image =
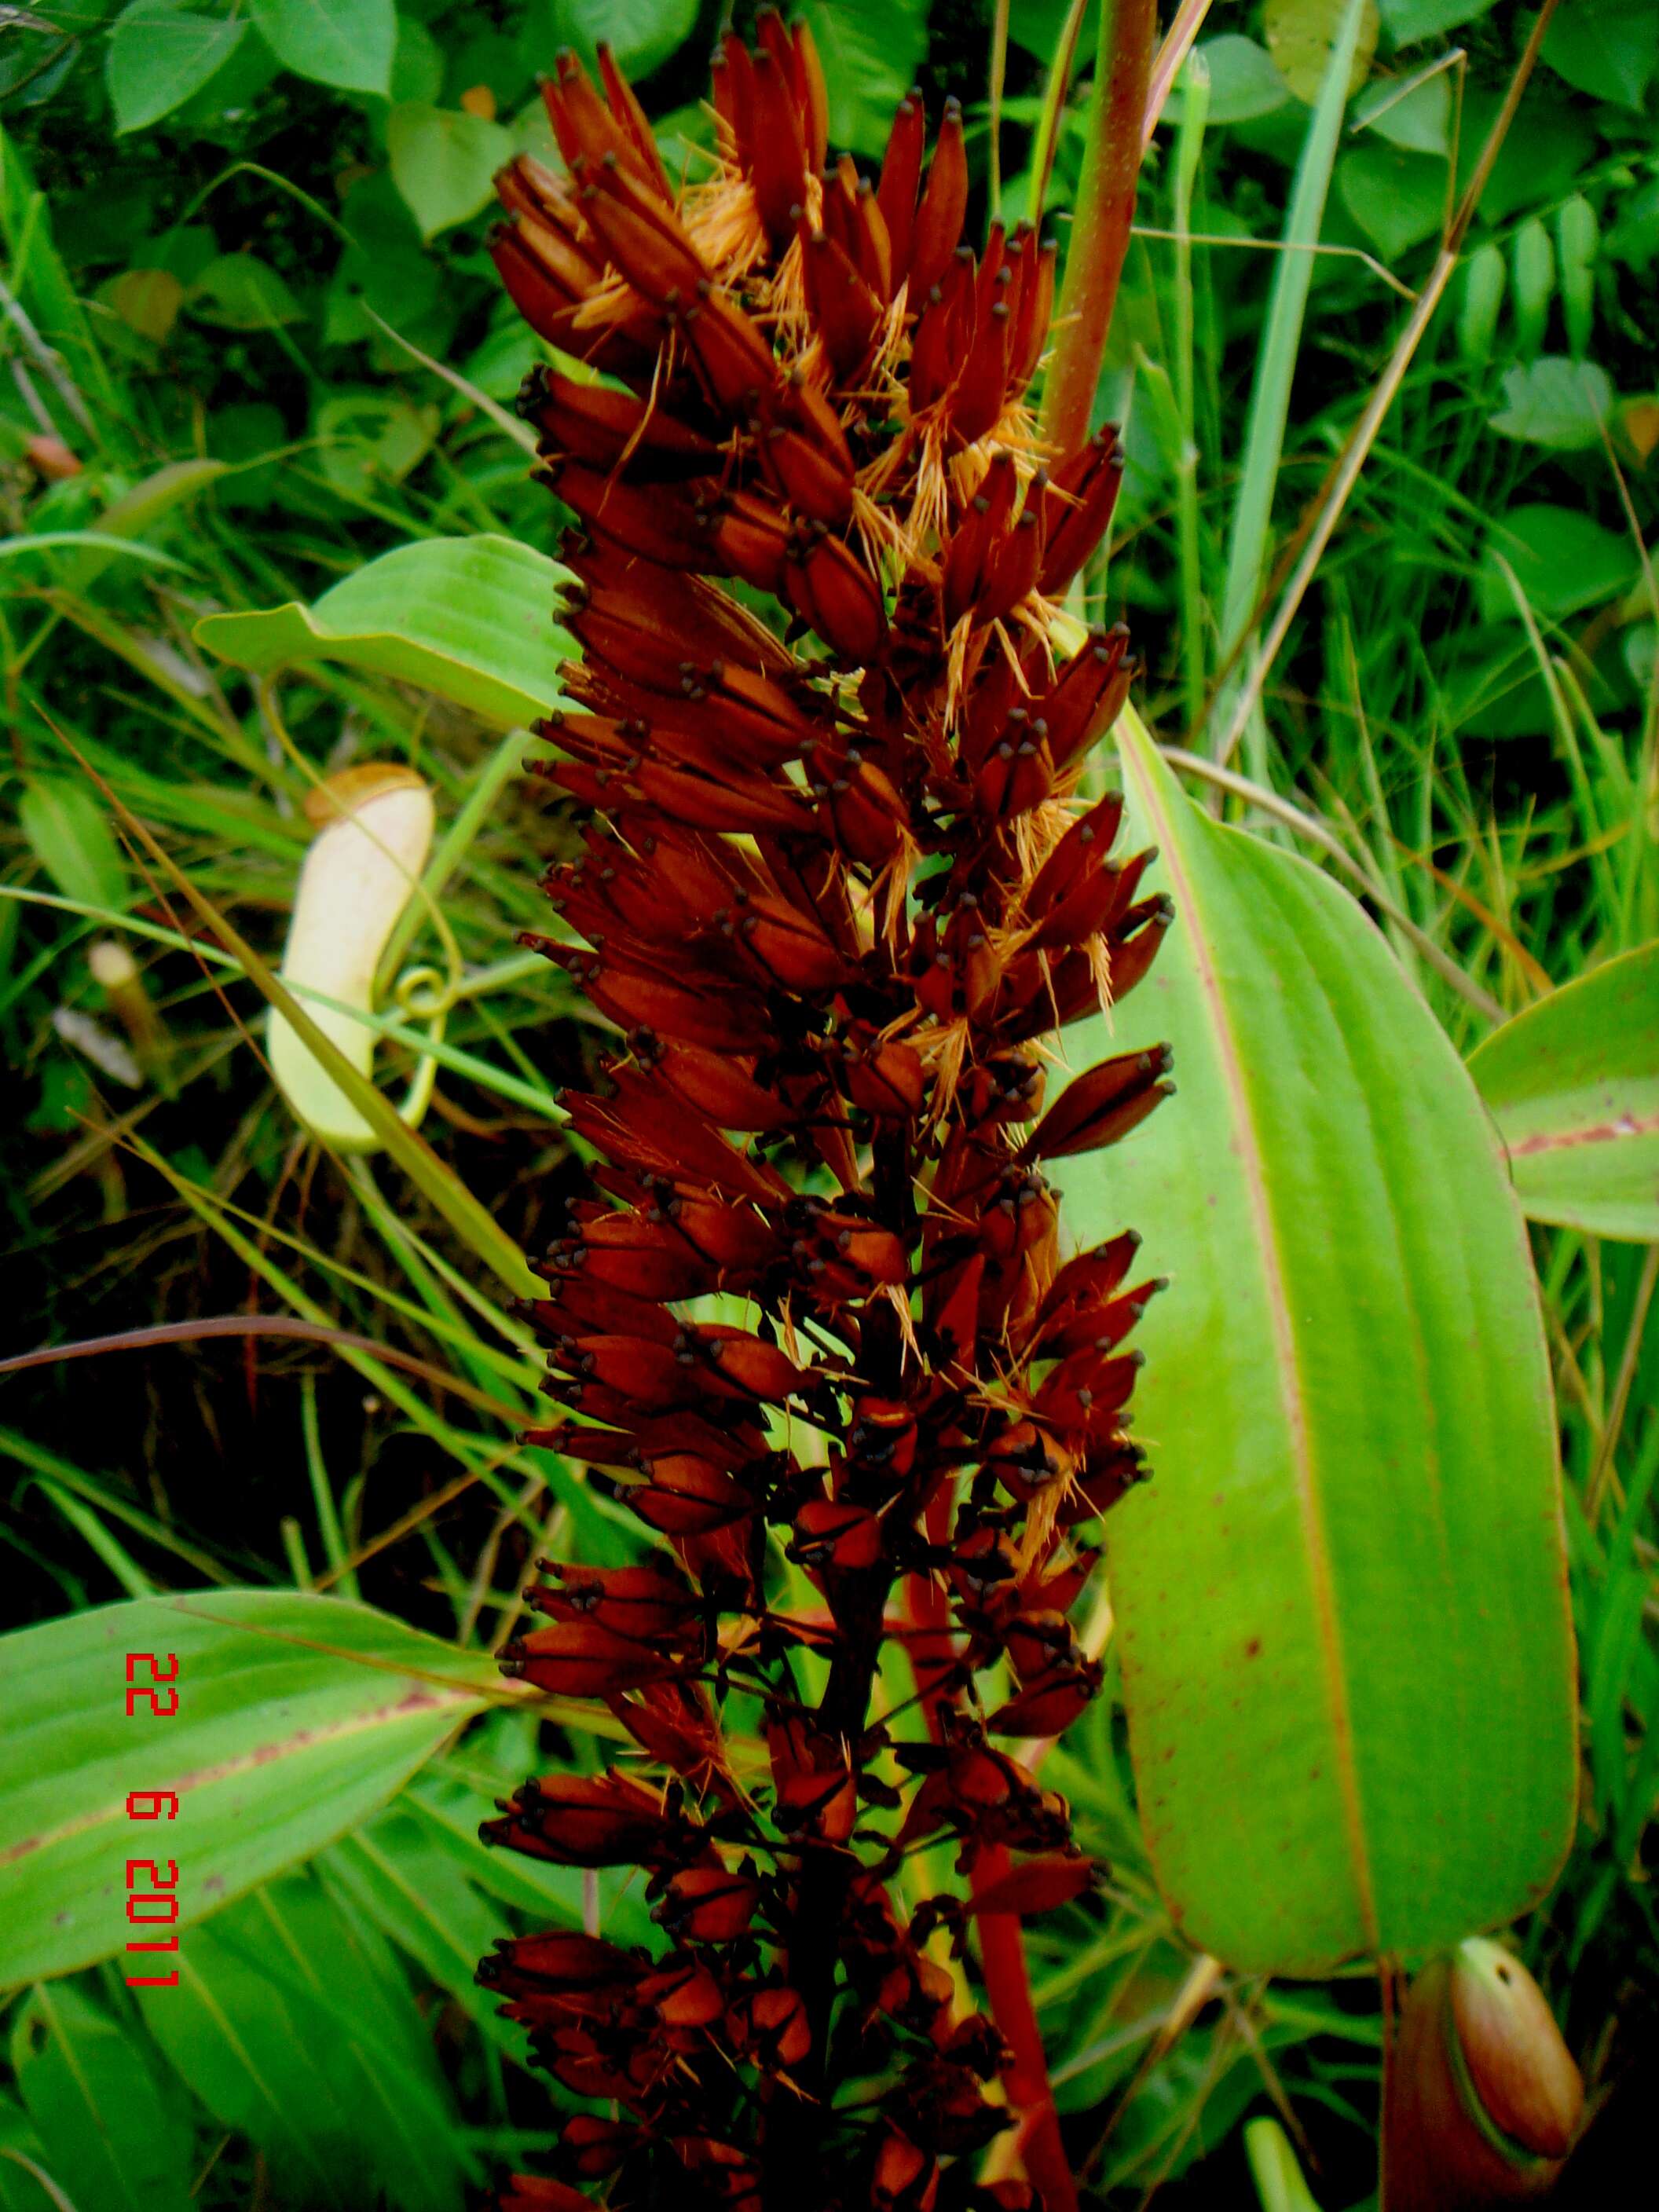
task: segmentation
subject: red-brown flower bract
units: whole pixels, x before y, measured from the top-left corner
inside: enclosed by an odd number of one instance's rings
[[[1140,980],[1171,916],[1139,884],[1148,855],[1115,856],[1118,801],[1076,798],[1081,763],[1123,701],[1130,671],[1121,630],[1056,654],[1054,605],[1106,527],[1121,467],[1112,432],[1045,456],[1024,395],[1049,331],[1054,253],[1024,227],[963,244],[969,178],[953,102],[928,153],[920,98],[901,103],[878,182],[827,157],[824,88],[809,34],[766,15],[755,52],[727,37],[714,65],[720,157],[707,177],[672,190],[637,100],[601,51],[602,93],[567,56],[546,93],[565,173],[520,157],[499,180],[510,221],[492,242],[506,285],[538,332],[604,377],[538,371],[522,396],[556,492],[578,516],[565,620],[581,646],[540,772],[584,815],[583,853],[547,879],[564,934],[535,939],[618,1034],[597,1091],[566,1101],[596,1166],[547,1253],[536,1316],[565,1416],[534,1437],[601,1472],[661,1543],[628,1568],[550,1568],[507,1665],[550,1693],[602,1699],[643,1755],[608,1774],[529,1781],[485,1834],[565,1865],[643,1867],[665,1946],[657,1957],[572,1933],[507,1941],[481,1970],[564,2087],[602,2107],[565,2124],[561,2182],[517,2181],[512,2204],[560,2203],[592,2182],[611,2203],[816,2212],[1031,2204],[1025,2183],[976,2181],[977,2154],[1012,2118],[994,2087],[1009,2050],[928,1946],[941,1928],[962,1948],[974,1912],[1045,1911],[1088,1886],[1063,1803],[1018,1753],[1071,1725],[1101,1681],[1069,1619],[1093,1557],[1077,1537],[1141,1472],[1123,1424],[1139,1356],[1123,1346],[1154,1284],[1133,1284],[1132,1233],[1064,1261],[1044,1159],[1115,1142],[1168,1093],[1162,1049],[1109,1060],[1042,1110],[1053,1034]],[[945,1837],[982,1891],[908,1911],[898,1875],[911,1851]],[[764,1751],[735,1757],[721,1722],[728,1698],[750,1699]]]

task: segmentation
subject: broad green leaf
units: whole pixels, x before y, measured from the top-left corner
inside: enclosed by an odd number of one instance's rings
[[[1170,1279],[1138,1332],[1148,1363],[1135,1399],[1153,1475],[1104,1522],[1139,1804],[1160,1887],[1188,1940],[1240,1970],[1315,1978],[1352,1959],[1426,1952],[1514,1917],[1548,1887],[1573,1832],[1577,1717],[1549,1375],[1525,1232],[1489,1120],[1448,1041],[1357,905],[1317,870],[1190,806],[1137,720],[1118,725],[1135,842],[1152,841],[1178,919],[1151,977],[1115,1020],[1111,1050],[1171,1042],[1178,1095],[1121,1148],[1066,1164],[1060,1175],[1072,1232],[1091,1243],[1132,1224],[1144,1233],[1146,1273]],[[1080,1066],[1103,1048],[1098,1035],[1073,1050]]]
[[[12,2031],[11,2058],[20,2094],[42,2143],[44,2166],[80,2212],[189,2212],[191,2135],[159,2087],[130,2033],[73,1984],[39,1987],[27,2000]]]
[[[1479,215],[1482,227],[1506,225],[1516,216],[1534,210],[1549,210],[1574,191],[1593,165],[1600,142],[1584,104],[1535,77],[1526,96],[1524,125],[1510,131],[1480,198]],[[1502,95],[1495,87],[1488,90],[1470,90],[1462,97],[1458,137],[1457,190],[1467,189],[1486,136],[1497,115]],[[1517,340],[1516,358],[1540,347],[1522,348]]]
[[[1508,1151],[1520,1203],[1529,1218],[1610,1237],[1659,1242],[1659,942],[1615,957],[1557,990],[1494,1031],[1470,1056],[1469,1072],[1493,1114]]]
[[[1310,106],[1317,97],[1334,49],[1342,33],[1348,0],[1264,0],[1263,25],[1268,52],[1292,94]],[[1367,4],[1350,66],[1347,89],[1351,96],[1364,81],[1376,47],[1379,19],[1376,4]]]
[[[27,779],[18,805],[19,823],[30,849],[58,891],[88,906],[117,910],[125,908],[131,895],[129,872],[104,805],[88,784],[73,776],[40,775]]]
[[[1595,362],[1555,356],[1543,356],[1509,368],[1504,377],[1505,407],[1492,417],[1491,427],[1504,436],[1556,451],[1585,451],[1600,448],[1613,416],[1615,403],[1612,385],[1606,371]]]
[[[338,393],[323,401],[315,412],[314,427],[322,474],[335,489],[346,495],[368,496],[378,484],[401,482],[422,459],[434,441],[441,423],[436,405],[418,405],[404,398],[381,392]]]
[[[387,125],[391,175],[426,239],[477,216],[491,202],[495,173],[510,158],[514,149],[511,135],[501,125],[462,110],[445,110],[424,102],[408,101],[393,108]]]
[[[1198,49],[1210,74],[1210,97],[1206,116],[1210,122],[1223,125],[1255,120],[1283,108],[1291,98],[1289,88],[1267,50],[1249,37],[1229,33],[1200,42]]]
[[[1379,0],[1379,14],[1395,46],[1411,44],[1458,27],[1485,15],[1495,3],[1495,0]]]
[[[1533,502],[1508,509],[1492,525],[1476,584],[1481,615],[1489,621],[1513,617],[1516,612],[1512,589],[1498,562],[1506,562],[1530,606],[1542,617],[1561,618],[1615,599],[1634,583],[1639,572],[1638,551],[1626,535],[1604,527],[1578,508]]]
[[[232,57],[248,30],[246,21],[219,19],[193,10],[181,0],[133,0],[112,25],[106,59],[106,81],[115,113],[117,134],[140,129],[167,116],[203,88]]]
[[[188,295],[191,311],[198,319],[237,331],[270,330],[301,319],[302,310],[286,282],[271,266],[249,253],[233,253],[217,257],[204,268]]]
[[[234,155],[246,147],[249,113],[279,75],[280,65],[262,37],[253,34],[238,43],[226,63],[174,114],[171,125],[178,132],[216,144]],[[240,5],[232,5],[233,20],[241,15]]]
[[[914,0],[808,0],[800,15],[810,27],[822,61],[828,89],[831,140],[836,144],[874,156],[884,148],[896,104],[911,87],[927,49],[927,8]]]
[[[435,102],[441,92],[446,74],[445,52],[429,30],[406,14],[399,15],[396,49],[391,74],[390,95],[395,102],[414,101]]]
[[[1579,4],[1559,10],[1548,27],[1542,49],[1542,58],[1575,89],[1640,113],[1644,95],[1659,63],[1659,25],[1656,25],[1652,0],[1579,0]]]
[[[1616,217],[1603,242],[1603,250],[1607,258],[1625,263],[1638,273],[1646,275],[1659,257],[1659,175],[1620,197],[1616,204]]]
[[[1449,154],[1454,101],[1447,73],[1442,70],[1401,89],[1397,80],[1382,78],[1353,103],[1351,129],[1364,131],[1405,150],[1442,156]]]
[[[1448,165],[1444,159],[1367,140],[1345,152],[1335,165],[1334,179],[1337,194],[1359,230],[1384,258],[1392,260],[1441,233],[1447,206]]]
[[[550,9],[555,33],[554,45],[572,44],[591,62],[597,41],[607,40],[622,66],[635,82],[649,75],[676,52],[696,27],[697,0],[552,0]]]
[[[560,696],[559,664],[576,651],[573,641],[553,622],[555,595],[568,574],[545,556],[514,540],[486,534],[465,538],[435,538],[395,549],[331,588],[309,608],[293,603],[264,612],[210,616],[196,626],[198,641],[225,659],[258,672],[319,660],[344,663],[428,690],[505,728],[527,724],[550,710]]]
[[[252,17],[264,38],[283,64],[300,76],[347,90],[386,94],[398,33],[394,0],[252,0]]]
[[[171,332],[185,298],[185,285],[171,270],[152,267],[130,269],[112,280],[105,296],[122,321],[140,336],[158,345],[164,343]]]
[[[339,1905],[313,1875],[275,1881],[193,1933],[181,1950],[179,1988],[139,1992],[148,2027],[170,2062],[222,2126],[246,2132],[270,2162],[282,2202],[350,2209],[386,2198],[402,2212],[445,2212],[459,2203],[464,2179],[454,2147],[453,2116],[410,1991],[383,1940]]]
[[[486,1656],[460,1652],[367,1607],[308,1593],[252,1589],[175,1595],[99,1608],[0,1638],[0,1677],[9,1724],[0,1750],[0,1987],[68,1971],[122,1952],[126,1941],[125,1863],[128,1856],[173,1857],[180,1867],[179,1927],[187,1929],[270,1875],[310,1856],[384,1803],[459,1723],[484,1704],[495,1672]],[[126,1654],[175,1655],[178,1711],[167,1718],[140,1698],[126,1717]],[[178,1793],[177,1819],[131,1817],[128,1793],[152,1790]]]

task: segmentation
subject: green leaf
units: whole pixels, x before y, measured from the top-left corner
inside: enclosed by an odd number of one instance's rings
[[[471,1885],[456,1857],[415,1814],[395,1804],[368,1826],[343,1838],[314,1863],[328,1879],[343,1889],[382,1930],[420,1965],[431,1981],[471,2006],[475,1995],[477,1964],[502,1931],[501,1915]]]
[[[896,105],[914,82],[927,47],[927,9],[912,0],[811,0],[799,12],[811,32],[822,61],[828,90],[831,142],[866,155],[878,155],[886,144]]]
[[[1292,94],[1310,106],[1317,99],[1333,52],[1343,31],[1348,0],[1266,0],[1263,13],[1264,31],[1269,53]],[[1376,47],[1379,19],[1376,5],[1368,3],[1350,66],[1347,89],[1350,97],[1365,80]]]
[[[648,76],[678,50],[696,27],[698,0],[554,0],[550,9],[556,31],[550,52],[562,43],[575,46],[591,64],[598,40],[608,40],[621,66],[636,82]]]
[[[1560,9],[1548,27],[1542,49],[1542,58],[1575,89],[1639,113],[1659,59],[1659,37],[1651,0],[1580,0],[1580,4]]]
[[[398,31],[394,0],[252,0],[252,18],[267,43],[287,68],[304,78],[345,89],[385,95],[388,91]]]
[[[1512,571],[1528,603],[1540,615],[1558,619],[1607,602],[1628,589],[1638,573],[1638,555],[1628,538],[1603,527],[1577,509],[1539,503],[1511,507],[1493,524],[1485,549],[1477,586],[1481,614],[1487,621],[1512,617],[1516,611],[1510,586],[1498,564],[1500,558]]]
[[[1364,29],[1364,0],[1344,0],[1340,33],[1330,49],[1325,76],[1303,137],[1282,234],[1285,251],[1279,256],[1258,351],[1245,427],[1242,471],[1233,502],[1219,627],[1222,662],[1239,659],[1237,650],[1255,621],[1271,564],[1273,507],[1316,257],[1343,123],[1351,58]],[[1266,777],[1266,730],[1259,708],[1245,720],[1245,763],[1259,781]],[[1215,702],[1218,727],[1231,719],[1238,678],[1233,678]]]
[[[130,2033],[72,1984],[36,1989],[27,2002],[12,2033],[11,2058],[20,2094],[41,2141],[46,2166],[80,2212],[189,2212],[191,2139],[169,2100],[158,2094],[158,2084]]]
[[[40,2180],[43,2148],[22,2106],[14,2098],[0,2094],[0,2212],[44,2212],[53,2201]]]
[[[1506,406],[1492,418],[1491,427],[1504,436],[1556,451],[1585,451],[1601,447],[1604,433],[1612,424],[1615,402],[1610,378],[1597,363],[1556,356],[1544,356],[1508,369],[1503,380]]]
[[[164,343],[172,331],[185,297],[185,287],[179,278],[165,269],[145,267],[129,270],[112,280],[103,295],[128,328],[155,344]]]
[[[122,911],[129,902],[131,893],[127,866],[101,802],[88,785],[70,776],[32,776],[25,784],[18,810],[20,824],[28,846],[58,891],[88,906]]]
[[[280,73],[280,65],[263,39],[252,34],[236,46],[227,63],[174,113],[173,128],[238,154],[246,147],[249,112]],[[234,4],[229,10],[234,21],[243,12]]]
[[[287,283],[274,269],[251,254],[234,253],[217,257],[209,264],[189,292],[190,310],[198,319],[232,330],[250,331],[271,329],[301,319],[303,312]]]
[[[1582,101],[1560,94],[1558,88],[1535,80],[1526,98],[1524,127],[1510,131],[1480,198],[1478,220],[1490,230],[1530,210],[1547,212],[1575,190],[1595,159],[1600,141]],[[1472,89],[1464,94],[1460,113],[1456,187],[1460,192],[1468,187],[1486,134],[1498,112],[1502,96],[1495,90]]]
[[[1206,113],[1208,121],[1222,125],[1258,119],[1286,106],[1291,97],[1289,88],[1267,49],[1243,35],[1227,33],[1200,42],[1197,49],[1210,73],[1210,99]]]
[[[318,1880],[307,1874],[270,1883],[194,1932],[180,1953],[178,1989],[139,1992],[147,2025],[169,2061],[222,2126],[246,2133],[270,2161],[282,2202],[337,2208],[341,2212],[386,2197],[403,2212],[447,2212],[461,2197],[452,2109],[409,1990],[382,1939],[337,1905]]]
[[[1617,217],[1602,244],[1607,258],[1625,263],[1638,274],[1646,275],[1659,258],[1659,175],[1619,198]]]
[[[1379,13],[1392,41],[1395,46],[1409,45],[1462,26],[1487,13],[1496,0],[1379,0]]]
[[[1550,994],[1498,1029],[1471,1055],[1468,1069],[1495,1117],[1510,1156],[1517,1195],[1528,1217],[1609,1237],[1659,1242],[1659,942],[1607,961]]]
[[[1449,166],[1444,159],[1388,145],[1368,143],[1346,151],[1338,161],[1334,176],[1337,194],[1358,228],[1385,259],[1394,259],[1441,232],[1447,210]]]
[[[1186,801],[1137,720],[1118,725],[1135,839],[1154,841],[1178,919],[1150,979],[1115,1020],[1112,1051],[1170,1041],[1179,1094],[1122,1147],[1060,1169],[1070,1227],[1091,1243],[1133,1223],[1145,1233],[1146,1273],[1171,1279],[1138,1332],[1148,1361],[1135,1401],[1153,1474],[1104,1522],[1140,1808],[1159,1885],[1187,1938],[1238,1969],[1313,1978],[1352,1959],[1428,1951],[1516,1915],[1547,1888],[1573,1832],[1577,1724],[1549,1375],[1526,1236],[1489,1120],[1447,1040],[1360,909],[1324,875],[1268,843],[1215,823]],[[1096,1056],[1099,1037],[1079,1041],[1078,1066]]]
[[[104,550],[96,547],[97,536],[131,542],[226,473],[226,464],[222,460],[204,457],[166,463],[111,504],[98,520],[91,544],[76,561],[64,564],[63,580],[70,588],[83,592],[119,553],[119,545]]]
[[[206,617],[196,628],[197,641],[220,657],[258,672],[323,659],[362,668],[434,692],[505,728],[526,725],[549,711],[560,696],[559,664],[576,651],[573,640],[553,622],[555,594],[568,574],[548,557],[516,541],[486,534],[465,538],[435,538],[395,549],[333,587],[308,609],[294,602],[264,612]]]
[[[392,394],[372,392],[336,394],[319,404],[313,422],[322,474],[335,489],[345,495],[367,496],[376,485],[403,481],[431,448],[439,429],[439,410],[432,404],[422,406]]]
[[[0,1675],[9,1725],[0,1751],[0,1986],[63,1972],[120,1953],[129,1936],[124,1910],[125,1856],[172,1856],[180,1864],[179,1927],[186,1929],[259,1881],[318,1850],[383,1804],[463,1720],[483,1705],[495,1672],[486,1656],[462,1653],[369,1608],[310,1593],[252,1589],[180,1595],[101,1607],[0,1638]],[[166,1718],[141,1699],[126,1717],[126,1654],[176,1655],[178,1712]],[[130,1817],[129,1792],[174,1790],[180,1801],[176,1821]]]
[[[167,116],[205,85],[229,59],[247,32],[246,21],[222,20],[192,11],[182,0],[132,0],[112,25],[106,59],[106,82],[114,110],[118,135],[141,129]]]
[[[44,531],[0,540],[0,561],[22,562],[32,572],[29,580],[44,580],[50,573],[49,564],[40,562],[37,556],[46,550],[66,547],[92,550],[107,556],[112,550],[124,556],[164,568],[180,568],[184,564],[158,549],[137,542],[127,542],[112,549],[106,535],[95,528],[92,530]]]
[[[418,1777],[399,1800],[399,1809],[415,1813],[431,1838],[475,1887],[543,1922],[557,1921],[573,1928],[582,1923],[581,1877],[575,1870],[484,1846],[479,1836],[480,1821],[490,1817],[495,1801],[515,1789],[533,1761],[533,1755],[520,1759],[518,1768],[484,1788],[474,1776],[470,1757],[462,1772],[456,1759],[439,1759]],[[628,1928],[626,1940],[641,1940],[651,1932],[642,1904],[633,1905],[639,1893],[636,1884],[628,1893],[630,1917],[640,1923]]]
[[[446,74],[445,53],[428,28],[405,14],[398,17],[397,45],[391,76],[390,94],[394,101],[435,102],[441,91]]]
[[[1382,78],[1354,103],[1351,127],[1356,131],[1364,130],[1404,150],[1446,156],[1451,144],[1452,94],[1447,73],[1442,70],[1411,84],[1402,93],[1397,81]]]
[[[285,279],[274,269],[252,254],[235,253],[216,257],[190,289],[186,305],[196,319],[234,331],[270,331],[303,319],[304,311]]]
[[[393,107],[388,122],[387,140],[392,177],[426,239],[477,216],[492,201],[494,173],[511,157],[514,149],[511,135],[503,125],[460,110],[446,110],[423,102],[408,101]]]
[[[1320,2207],[1308,2188],[1295,2151],[1278,2120],[1261,2117],[1246,2123],[1243,2140],[1262,2212],[1320,2212]]]

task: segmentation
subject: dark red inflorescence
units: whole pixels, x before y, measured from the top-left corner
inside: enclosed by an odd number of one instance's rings
[[[480,1971],[581,2111],[563,2124],[561,2180],[516,2180],[504,2203],[805,2211],[1031,2205],[1016,2158],[981,2181],[978,2154],[1008,2124],[1008,2048],[958,1968],[975,1910],[1030,1912],[1075,1898],[1091,1873],[1029,1752],[1073,1723],[1101,1682],[1071,1619],[1093,1556],[1079,1537],[1142,1471],[1124,1421],[1139,1358],[1125,1343],[1154,1284],[1134,1283],[1133,1234],[1065,1259],[1044,1162],[1124,1137],[1170,1091],[1162,1050],[1119,1055],[1042,1101],[1057,1030],[1123,995],[1146,974],[1171,916],[1116,845],[1118,801],[1076,795],[1084,758],[1123,702],[1130,671],[1121,630],[1092,630],[1063,654],[1058,603],[1105,529],[1121,470],[1114,434],[1045,455],[1026,398],[1053,313],[1054,251],[1024,226],[963,242],[969,178],[954,102],[928,146],[920,98],[901,103],[878,180],[828,157],[824,87],[809,33],[763,15],[754,52],[729,36],[715,58],[719,162],[676,190],[634,94],[603,52],[599,88],[568,56],[545,91],[564,170],[521,157],[502,176],[495,258],[522,313],[573,366],[533,374],[522,398],[553,489],[577,517],[564,621],[580,645],[540,771],[582,817],[582,852],[547,878],[559,933],[534,939],[617,1033],[596,1089],[566,1100],[595,1167],[546,1255],[535,1310],[562,1415],[535,1439],[598,1471],[655,1539],[629,1567],[548,1567],[508,1667],[550,1694],[602,1701],[639,1751],[610,1772],[530,1780],[485,1831],[491,1841],[569,1866],[643,1868],[663,1941],[655,1954],[568,1931],[506,1942]],[[906,1863],[940,1840],[981,1892],[907,1904]]]

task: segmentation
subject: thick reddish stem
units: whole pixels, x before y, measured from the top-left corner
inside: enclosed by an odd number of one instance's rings
[[[1087,141],[1067,255],[1054,353],[1045,381],[1042,412],[1043,435],[1060,453],[1073,452],[1087,437],[1109,321],[1128,245],[1142,151],[1143,123],[1157,32],[1157,0],[1102,0],[1099,41]]]
[[[1018,2117],[1020,2152],[1028,2179],[1042,2193],[1046,2212],[1077,2212],[1078,2197],[1062,2140],[1042,2043],[1031,1995],[1019,1920],[1016,1915],[998,1912],[977,1918],[980,1960],[992,2017],[1013,2052],[1014,2063],[1005,2081],[1010,2105]],[[1011,1861],[1006,1847],[995,1844],[982,1850],[973,1872],[975,1895],[1010,1872]]]

